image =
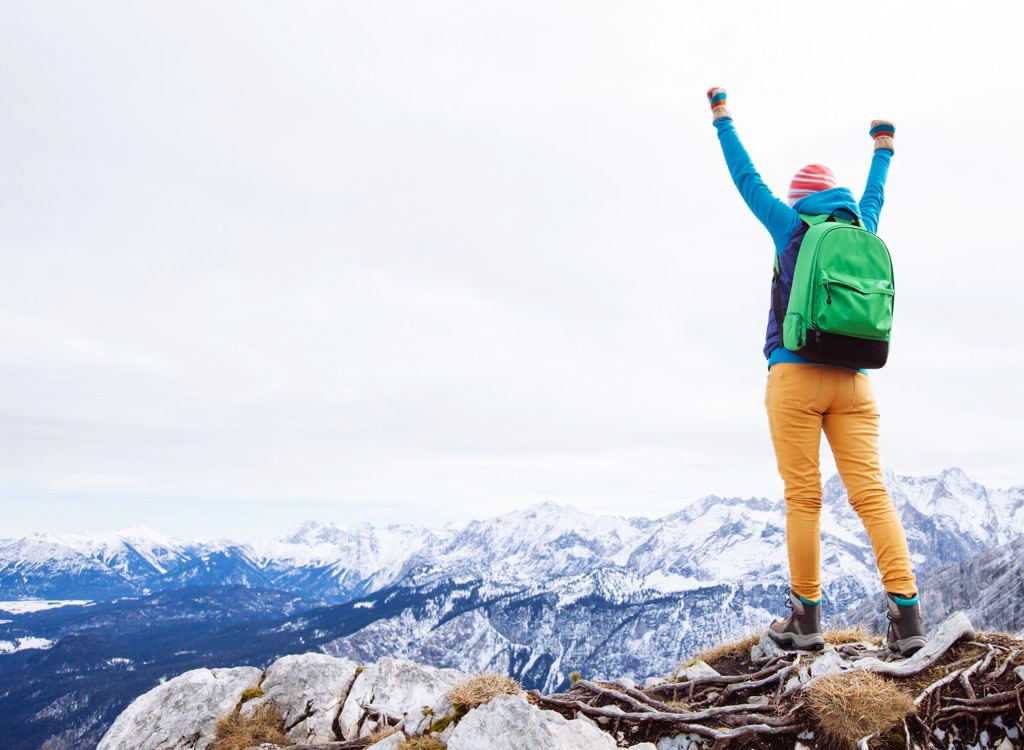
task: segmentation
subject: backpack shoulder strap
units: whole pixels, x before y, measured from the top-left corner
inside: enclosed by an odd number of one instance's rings
[[[860,216],[851,209],[842,206],[836,208],[829,214],[812,215],[803,213],[799,214],[800,218],[810,226],[812,226],[826,222],[835,222],[841,224],[848,224],[858,226],[862,226],[861,220]]]
[[[778,253],[773,253],[772,300],[772,312],[776,321],[781,342],[783,327],[783,320],[785,312],[783,305],[780,256]],[[811,227],[828,219],[830,215],[821,215],[799,214],[800,218],[807,226],[804,232]],[[797,231],[801,228],[798,224]],[[795,237],[796,229],[793,234]]]

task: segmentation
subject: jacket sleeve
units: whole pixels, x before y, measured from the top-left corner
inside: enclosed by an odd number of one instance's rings
[[[859,203],[860,212],[865,228],[872,232],[877,232],[881,209],[884,203],[884,190],[893,151],[879,148],[874,151],[866,185],[863,195]]]
[[[773,237],[777,250],[784,246],[788,240],[794,225],[799,223],[799,217],[795,210],[776,197],[764,182],[739,138],[731,118],[720,118],[714,123],[730,174],[742,198],[754,215],[765,227]]]

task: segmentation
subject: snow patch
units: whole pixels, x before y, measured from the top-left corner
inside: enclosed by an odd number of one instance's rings
[[[707,583],[693,577],[656,571],[649,574],[644,580],[644,587],[663,593],[670,593],[694,590],[707,586]]]
[[[54,641],[42,638],[34,637],[27,637],[23,638],[18,638],[14,641],[0,640],[0,654],[8,654],[29,649],[49,649],[54,645]]]
[[[22,614],[52,609],[65,606],[80,605],[90,605],[94,602],[87,600],[19,600],[15,601],[0,601],[0,611],[4,611],[11,614]]]

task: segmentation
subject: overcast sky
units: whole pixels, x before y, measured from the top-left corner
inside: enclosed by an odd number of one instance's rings
[[[898,296],[891,362],[871,376],[882,408],[882,464],[900,474],[931,475],[956,465],[990,488],[1022,484],[1024,264],[1020,229],[1022,86],[1019,31],[994,3],[906,2],[716,2],[56,2],[10,0],[0,31],[0,536],[149,525],[172,536],[274,536],[301,520],[438,523],[486,517],[549,499],[604,514],[662,516],[704,495],[782,497],[762,404],[767,367],[761,353],[768,306],[772,244],[729,180],[704,94],[712,84],[726,87],[738,130],[766,181],[781,197],[799,166],[822,161],[860,196],[872,154],[868,123],[883,116],[897,123],[895,154],[879,229],[895,257]]]

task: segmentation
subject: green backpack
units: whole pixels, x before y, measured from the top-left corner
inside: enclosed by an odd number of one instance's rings
[[[858,217],[847,220],[836,217],[838,209],[830,215],[813,216],[800,214],[803,221],[809,225],[798,252],[789,300],[783,316],[780,285],[775,283],[774,312],[786,348],[813,362],[852,368],[880,368],[887,362],[893,317],[894,283],[892,263],[887,247],[881,239],[861,226]],[[775,273],[779,273],[778,256]]]

